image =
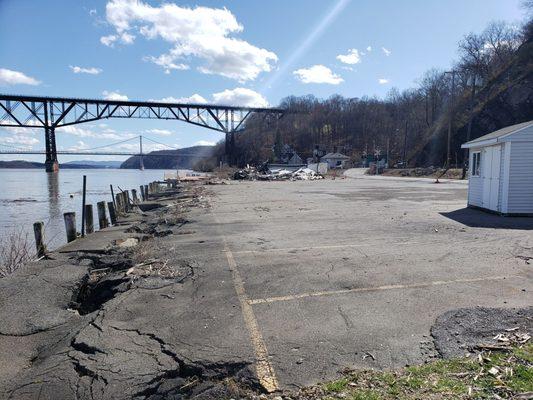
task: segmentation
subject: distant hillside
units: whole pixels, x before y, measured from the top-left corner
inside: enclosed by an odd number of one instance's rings
[[[76,160],[74,161],[70,161],[63,164],[66,165],[78,165],[93,166],[99,168],[120,168],[120,167],[123,162],[123,161],[104,161],[82,160]]]
[[[176,150],[164,150],[151,152],[143,157],[144,167],[147,169],[175,169],[179,168],[186,169],[192,169],[196,163],[212,156],[214,148],[213,146],[195,146]],[[124,161],[120,167],[123,169],[139,169],[139,156],[133,156]]]
[[[22,160],[15,160],[13,161],[0,161],[0,168],[17,169],[29,169],[44,168],[44,163],[26,161]]]
[[[15,160],[11,161],[0,161],[0,168],[9,169],[44,169],[44,163],[34,162],[22,160]],[[65,163],[60,165],[60,169],[92,169],[103,168],[94,165],[74,164]]]
[[[533,119],[533,31],[530,35],[505,64],[500,67],[478,90],[474,102],[472,122],[471,140],[504,127]],[[442,149],[446,147],[446,136],[448,116],[446,115],[429,130],[429,136],[412,149],[410,157],[414,165],[428,165],[435,161],[435,149]],[[458,98],[455,110],[453,135],[451,141],[453,150],[463,153],[460,149],[461,144],[467,141],[467,133],[469,117],[469,97],[467,93]]]

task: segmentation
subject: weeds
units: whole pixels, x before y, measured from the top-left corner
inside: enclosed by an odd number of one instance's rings
[[[0,237],[0,278],[6,277],[16,271],[26,263],[30,261],[33,255],[30,249],[31,245],[30,241],[28,237],[28,233],[21,229],[15,229]]]
[[[482,352],[476,357],[469,357],[446,360],[438,360],[424,365],[389,371],[359,371],[349,372],[341,379],[324,384],[321,393],[313,399],[363,399],[367,400],[380,399],[466,399],[532,398],[519,396],[530,396],[533,391],[533,344],[525,344],[517,347],[511,347],[505,351],[496,351]]]

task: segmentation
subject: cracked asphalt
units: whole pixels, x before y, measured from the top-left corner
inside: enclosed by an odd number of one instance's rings
[[[232,182],[228,185],[206,186],[199,192],[202,201],[179,215],[188,221],[171,224],[167,208],[129,217],[122,225],[80,241],[54,256],[55,260],[33,264],[0,283],[0,398],[165,398],[176,396],[205,398],[240,397],[223,384],[228,377],[247,388],[284,389],[307,385],[336,377],[342,368],[385,368],[420,363],[437,355],[430,332],[435,320],[446,311],[468,307],[523,307],[531,305],[532,273],[527,260],[533,246],[533,219],[500,217],[465,208],[466,185],[458,183],[433,184],[429,181],[397,178],[380,179],[358,176],[354,179],[284,182]],[[114,267],[103,281],[121,281],[117,286],[94,287],[82,297],[78,292],[91,268],[101,268],[79,254],[97,254],[110,239],[139,236],[148,231],[153,238],[139,244],[136,255],[115,252],[110,256],[128,261]],[[76,312],[76,302],[90,302],[87,313]],[[132,265],[144,265],[129,275]],[[160,200],[165,204],[175,204],[171,198]],[[170,271],[168,276],[153,271]]]

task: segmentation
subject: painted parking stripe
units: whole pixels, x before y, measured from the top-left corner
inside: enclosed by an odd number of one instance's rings
[[[487,281],[494,281],[517,277],[522,277],[519,275],[512,275],[510,276],[494,276],[479,278],[462,279],[443,281],[435,281],[403,285],[387,285],[372,287],[345,289],[328,291],[308,292],[299,294],[266,298],[253,299],[249,300],[249,304],[253,305],[260,304],[296,300],[305,298],[338,295],[361,292],[366,292],[392,290],[405,289],[422,288],[452,284],[457,283],[471,283]]]

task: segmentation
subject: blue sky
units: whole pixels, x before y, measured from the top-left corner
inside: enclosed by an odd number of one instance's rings
[[[519,23],[523,16],[519,0],[412,0],[408,1],[318,0],[221,1],[89,0],[0,0],[0,92],[9,93],[97,98],[160,99],[248,105],[277,105],[284,96],[311,94],[323,99],[337,93],[347,97],[384,96],[393,86],[401,90],[414,86],[418,78],[431,67],[447,68],[457,56],[457,43],[466,33],[482,31],[490,21],[499,20]],[[173,146],[184,147],[199,143],[213,143],[222,138],[219,133],[178,122],[137,120],[106,120],[99,123],[80,125],[58,132],[58,147],[62,149],[83,149],[142,134]],[[36,149],[44,148],[42,130],[0,129],[0,143]],[[133,150],[133,146],[125,144],[122,150]],[[22,158],[1,155],[0,159]],[[42,161],[42,156],[26,158]]]

